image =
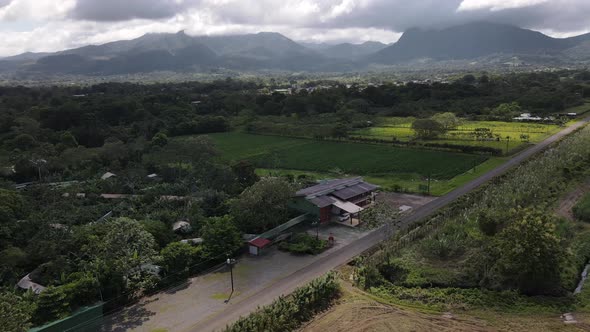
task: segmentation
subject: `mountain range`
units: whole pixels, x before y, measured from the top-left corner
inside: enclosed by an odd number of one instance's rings
[[[0,59],[0,72],[18,72],[52,74],[101,75],[128,74],[158,71],[190,71],[201,72],[221,68],[253,71],[262,70],[309,71],[340,71],[363,70],[374,64],[381,65],[404,65],[416,60],[427,59],[432,61],[467,60],[497,55],[510,56],[524,56],[561,62],[576,62],[590,60],[590,34],[561,39],[548,36],[538,32],[513,26],[484,22],[476,22],[442,29],[408,29],[397,42],[389,45],[376,42],[357,44],[344,43],[335,45],[327,44],[298,43],[278,33],[264,32],[253,34],[221,36],[190,36],[181,31],[174,34],[148,34],[132,40],[117,41],[99,45],[93,45],[52,53],[27,53]]]

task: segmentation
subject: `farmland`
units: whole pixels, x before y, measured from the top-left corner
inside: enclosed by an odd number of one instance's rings
[[[342,172],[358,175],[381,174],[413,174],[419,177],[426,177],[430,175],[437,179],[450,179],[457,175],[465,172],[488,159],[482,156],[436,151],[406,149],[393,147],[381,144],[366,144],[346,142],[320,141],[315,140],[253,135],[233,132],[210,135],[225,159],[230,160],[248,159],[258,168],[283,169],[317,172]]]
[[[428,140],[427,142],[463,145],[484,146],[499,149],[510,152],[528,143],[534,143],[542,141],[545,138],[559,131],[560,126],[533,123],[491,121],[464,121],[461,125],[435,140]],[[373,138],[388,140],[408,141],[412,140],[414,136],[414,132],[411,128],[412,123],[415,119],[411,117],[385,117],[378,120],[376,126],[354,130],[351,134],[352,137]],[[473,133],[476,128],[487,128],[491,130],[493,138],[487,140],[476,140]]]

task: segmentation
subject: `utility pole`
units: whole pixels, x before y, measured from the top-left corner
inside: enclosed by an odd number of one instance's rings
[[[236,260],[231,258],[230,259],[228,254],[228,257],[226,261],[226,263],[230,268],[231,289],[231,292],[228,298],[228,299],[225,300],[224,303],[228,303],[230,300],[234,292],[234,288],[233,271],[233,265],[237,264],[236,263]]]
[[[507,143],[506,146],[506,154],[508,154],[509,146],[510,136],[506,136]]]
[[[319,223],[320,225],[319,219],[318,221],[312,222],[312,226],[315,226],[316,228],[316,240],[319,240]]]

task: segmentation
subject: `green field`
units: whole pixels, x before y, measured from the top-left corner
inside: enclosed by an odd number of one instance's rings
[[[436,143],[444,143],[460,145],[485,146],[500,149],[508,152],[518,148],[527,143],[536,143],[559,131],[560,127],[556,125],[552,125],[532,123],[492,121],[467,121],[454,130],[450,131],[439,139],[426,141]],[[408,141],[413,139],[414,135],[411,125],[414,119],[410,117],[406,118],[393,117],[391,118],[382,118],[376,126],[367,128],[359,129],[353,132],[351,136],[370,138],[376,138],[388,140],[396,139],[400,141]],[[488,141],[481,141],[475,140],[472,134],[475,128],[487,128],[491,129],[496,139]],[[528,141],[520,138],[523,134],[529,136]]]
[[[413,177],[426,177],[430,175],[434,178],[443,180],[450,179],[471,169],[476,165],[484,162],[488,158],[483,156],[437,151],[407,149],[392,147],[386,145],[323,141],[316,140],[254,135],[233,132],[214,134],[210,135],[217,147],[222,153],[223,158],[227,160],[236,160],[247,159],[254,163],[258,168],[277,169],[283,169],[318,172],[345,173],[359,175],[382,174],[413,175]]]

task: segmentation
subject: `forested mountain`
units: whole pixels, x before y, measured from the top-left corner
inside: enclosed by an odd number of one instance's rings
[[[410,29],[404,33],[398,42],[370,56],[369,60],[376,63],[391,64],[421,58],[429,58],[437,60],[460,59],[471,59],[493,54],[506,54],[557,55],[561,52],[590,39],[590,34],[569,38],[561,39],[553,38],[538,32],[507,25],[483,22],[478,22],[437,30]]]
[[[273,70],[330,72],[367,70],[369,64],[402,64],[421,59],[430,59],[434,61],[480,59],[484,63],[503,63],[506,56],[519,56],[531,62],[549,65],[584,61],[590,58],[590,49],[586,46],[590,39],[590,34],[561,39],[553,38],[538,32],[507,25],[482,22],[477,22],[438,30],[408,29],[397,42],[390,45],[374,42],[359,44],[344,43],[335,45],[298,43],[278,33],[264,32],[253,34],[221,36],[189,36],[182,31],[175,34],[164,33],[150,34],[134,39],[89,46],[53,53],[26,53],[16,56],[0,59],[0,72],[16,72],[52,74],[105,75],[128,74],[158,71],[206,72],[221,68],[233,70]]]

